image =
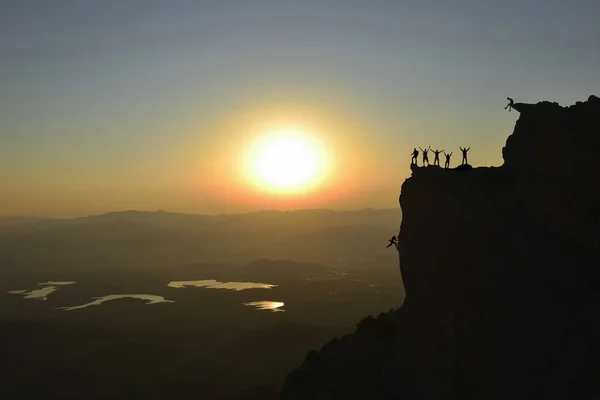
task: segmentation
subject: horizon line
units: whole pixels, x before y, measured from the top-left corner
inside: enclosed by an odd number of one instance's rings
[[[157,214],[158,213],[173,214],[195,216],[217,217],[222,216],[240,215],[264,213],[284,213],[297,212],[316,211],[339,212],[357,212],[370,210],[377,211],[387,211],[396,210],[401,211],[400,208],[381,208],[365,207],[363,208],[341,209],[322,208],[290,209],[261,209],[253,211],[241,212],[233,212],[229,213],[225,212],[217,213],[203,213],[185,212],[169,211],[161,209],[157,210],[144,210],[132,209],[113,211],[108,211],[100,213],[83,215],[68,217],[55,217],[40,215],[0,215],[0,220],[21,219],[36,219],[59,220],[77,219],[82,218],[98,217],[112,214],[137,213]]]

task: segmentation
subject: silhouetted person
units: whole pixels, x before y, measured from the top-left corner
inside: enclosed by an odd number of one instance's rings
[[[471,149],[469,148],[471,147],[464,149],[461,147],[458,148],[462,151],[462,164],[468,164],[467,157],[467,152]]]
[[[412,153],[411,164],[417,164],[418,160],[419,151],[415,148]]]
[[[429,165],[428,156],[428,151],[432,149],[431,148],[429,145],[428,149],[425,150],[419,147],[422,153],[423,165],[424,167],[426,161],[428,166]]]
[[[389,240],[389,244],[385,247],[388,248],[393,245],[397,245],[397,238],[398,237],[394,236],[390,239]]]
[[[507,100],[509,100],[509,102],[505,108],[509,110],[509,113],[512,109],[513,104],[514,106],[514,102],[512,98],[508,97],[507,96]]]
[[[439,151],[437,150],[433,150],[434,154],[434,165],[440,165],[439,160],[439,154],[442,152],[444,152],[444,150]]]
[[[445,161],[445,168],[448,169],[450,164],[450,158],[453,153],[451,152],[451,153],[447,154],[449,153],[444,153],[446,158]]]

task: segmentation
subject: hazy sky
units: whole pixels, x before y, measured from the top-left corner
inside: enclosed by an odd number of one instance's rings
[[[395,207],[401,183],[409,174],[410,153],[415,146],[429,146],[454,151],[454,162],[459,161],[458,146],[471,146],[470,159],[472,165],[501,165],[501,149],[519,114],[503,110],[507,95],[524,102],[549,100],[568,105],[600,92],[600,2],[596,0],[434,0],[316,0],[312,1],[259,0],[219,1],[107,0],[12,1],[3,3],[0,14],[0,214],[68,216],[131,209],[213,213],[246,211],[262,209]],[[243,183],[237,163],[248,141],[272,125],[291,124],[305,128],[327,144],[334,167],[328,180],[314,193],[283,199],[251,190]]]

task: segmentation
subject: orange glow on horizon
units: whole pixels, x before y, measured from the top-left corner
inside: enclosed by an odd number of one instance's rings
[[[223,115],[215,115],[214,123],[196,128],[218,133],[207,142],[198,143],[194,161],[186,169],[191,173],[182,178],[196,208],[211,213],[231,213],[264,210],[291,210],[313,208],[346,209],[363,208],[367,206],[384,207],[396,204],[398,183],[392,175],[377,174],[376,166],[385,161],[364,135],[368,128],[362,121],[361,113],[351,108],[311,107],[306,104],[289,104],[282,100],[273,105],[242,104]],[[386,191],[393,193],[388,204]]]

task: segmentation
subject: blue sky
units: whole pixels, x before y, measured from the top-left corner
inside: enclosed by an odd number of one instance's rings
[[[252,118],[270,119],[268,110],[284,109],[300,122],[309,113],[314,123],[331,127],[318,133],[342,144],[338,149],[353,164],[341,165],[338,173],[353,181],[343,195],[314,199],[305,205],[333,208],[394,207],[402,180],[408,176],[409,151],[416,146],[447,148],[471,145],[473,165],[501,165],[501,149],[519,114],[503,111],[507,95],[524,102],[551,100],[566,105],[600,92],[600,2],[591,0],[467,1],[155,1],[13,1],[0,12],[0,145],[0,214],[72,215],[135,208],[196,212],[231,212],[273,207],[273,203],[244,203],[237,192],[216,195],[215,182],[230,182],[214,171],[226,143]]]

